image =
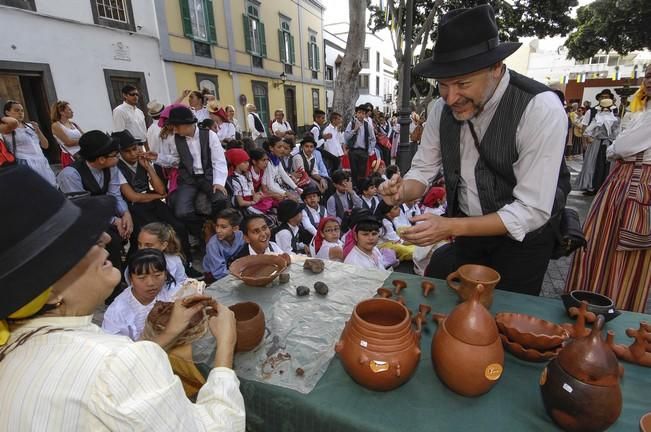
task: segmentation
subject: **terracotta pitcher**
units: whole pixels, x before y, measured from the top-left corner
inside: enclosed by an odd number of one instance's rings
[[[485,287],[480,284],[469,299],[456,307],[447,318],[441,315],[434,315],[439,326],[433,338],[432,345],[432,361],[437,374],[442,381],[453,391],[465,396],[478,396],[490,390],[497,382],[502,374],[504,362],[504,352],[495,321],[489,312],[479,301]]]
[[[237,339],[235,352],[249,351],[255,348],[263,339],[265,328],[265,316],[258,304],[251,302],[241,302],[233,305],[229,307],[234,313],[236,321]]]
[[[621,372],[617,359],[614,353],[602,338],[601,333],[605,318],[600,314],[589,336],[574,339],[563,348],[556,359],[552,360],[542,373],[540,380],[540,388],[545,408],[552,419],[563,429],[569,431],[604,431],[618,419],[622,408],[622,397],[619,380]]]
[[[420,358],[420,330],[412,331],[410,314],[405,306],[394,300],[383,298],[374,298],[360,302],[355,306],[351,318],[347,323],[335,348],[348,374],[361,385],[372,390],[383,391],[394,389],[407,381],[415,370]]]
[[[478,284],[482,284],[485,287],[480,299],[481,302],[488,310],[492,304],[494,288],[500,282],[500,276],[498,272],[488,267],[475,264],[467,264],[461,266],[454,272],[448,275],[447,280],[448,286],[457,292],[461,301],[465,301],[469,299],[476,289]]]

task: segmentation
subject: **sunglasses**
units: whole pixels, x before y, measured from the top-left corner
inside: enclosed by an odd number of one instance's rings
[[[139,93],[135,92],[136,93],[128,93],[128,96],[133,96],[131,97],[135,96],[139,96]]]

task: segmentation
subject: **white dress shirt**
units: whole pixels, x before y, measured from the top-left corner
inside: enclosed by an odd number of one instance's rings
[[[158,140],[153,142],[149,141],[150,150],[157,153],[157,158],[154,163],[162,167],[169,168],[178,167],[180,159],[175,141],[175,136],[173,133],[161,139],[159,134]]]
[[[145,141],[147,136],[147,130],[144,113],[136,106],[124,102],[113,110],[113,131],[117,132],[127,129],[137,141]]]
[[[353,248],[345,258],[344,263],[354,265],[363,268],[367,269],[371,269],[376,268],[376,269],[385,270],[382,254],[377,247],[374,247],[370,256],[364,252],[355,245]]]
[[[234,140],[236,137],[236,131],[234,123],[225,122],[218,126],[217,135],[220,141],[230,140]]]
[[[620,133],[613,143],[607,147],[606,153],[608,160],[613,160],[622,159],[626,161],[634,161],[638,153],[644,151],[643,160],[644,164],[651,164],[651,109],[648,109],[641,113],[635,113],[627,129]]]
[[[151,151],[158,153],[161,146],[161,142],[160,133],[162,128],[158,124],[158,120],[154,120],[147,130],[146,137],[147,142],[150,150]]]
[[[314,122],[310,130],[310,132],[316,142],[316,146],[317,148],[321,147],[324,143],[324,139],[320,138],[321,132],[321,128],[319,124],[315,122]]]
[[[519,157],[512,165],[517,183],[513,190],[514,201],[506,205],[497,211],[510,236],[516,240],[522,241],[526,234],[544,225],[550,217],[556,190],[560,165],[564,150],[567,131],[567,116],[555,93],[549,91],[535,95],[527,106],[519,122],[516,133],[516,146]],[[438,173],[442,165],[441,147],[439,133],[440,118],[445,102],[441,97],[430,104],[428,116],[419,148],[413,159],[411,168],[405,176],[406,179],[413,179],[427,185],[432,177]],[[469,127],[465,122],[461,128],[460,141],[461,168],[458,190],[459,209],[468,216],[481,216],[482,212],[474,170],[479,158]],[[493,95],[486,104],[482,112],[471,120],[472,121],[480,142],[490,123],[509,82],[509,71],[506,70]]]
[[[274,121],[272,124],[272,131],[274,134],[277,132],[283,133],[292,132],[292,129],[290,124],[285,120],[281,122]]]
[[[216,133],[209,129],[209,145],[211,153],[212,166],[213,170],[213,184],[225,185],[228,174],[227,164],[223,148]],[[200,128],[196,126],[194,136],[186,138],[189,150],[193,158],[193,170],[194,174],[203,174],[203,168],[201,160],[200,133]]]
[[[285,171],[281,164],[275,165],[270,161],[265,170],[264,173],[262,182],[269,192],[281,194],[285,193],[286,191],[282,186],[283,183],[292,190],[296,190],[297,186]]]
[[[92,322],[92,315],[77,317],[46,317],[27,320],[12,326],[10,344],[27,333],[43,327],[67,330],[35,334],[0,361],[0,431],[11,431],[244,431],[245,427],[245,409],[237,377],[230,368],[213,368],[198,394],[196,403],[192,403],[185,395],[180,379],[173,373],[167,355],[157,344],[150,342],[133,342],[127,337],[106,334]]]
[[[278,254],[282,253],[282,251],[279,245],[272,241],[269,241],[269,245],[264,252],[264,254]],[[250,255],[257,255],[257,254],[253,248],[249,245],[247,245],[249,252]]]
[[[197,110],[197,109],[190,107],[190,108],[197,119],[197,123],[199,123],[206,119],[210,118],[210,115],[208,111],[205,107],[203,107]]]
[[[282,252],[289,253],[295,253],[292,249],[292,238],[298,234],[299,230],[299,226],[294,226],[287,224],[290,230],[285,229],[281,230],[276,233],[275,238],[276,243],[280,248]],[[303,251],[305,246],[302,242],[298,241],[297,244],[297,251]]]
[[[249,113],[247,116],[247,122],[248,128],[251,134],[251,139],[255,140],[260,137],[266,138],[266,132],[262,131],[262,132],[258,131],[255,126],[255,121],[254,117],[257,117],[264,129],[264,124],[257,113]]]
[[[324,149],[333,155],[339,157],[344,155],[343,148],[344,142],[344,137],[342,132],[340,132],[338,128],[331,124],[329,124],[324,130],[323,135],[331,134],[331,138],[324,139]]]
[[[307,205],[306,204],[302,212],[303,216],[301,222],[302,227],[307,231],[313,236],[317,234],[317,229],[321,219],[321,213],[322,206],[318,205],[316,209],[313,208]],[[312,216],[313,221],[317,226],[313,225],[308,215],[308,211]],[[323,216],[327,215],[327,211],[325,211]]]

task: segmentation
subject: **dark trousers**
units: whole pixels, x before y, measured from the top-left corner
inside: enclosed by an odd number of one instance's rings
[[[110,242],[105,247],[109,254],[108,258],[112,265],[119,270],[122,277],[123,277],[124,270],[122,260],[123,240],[114,224],[111,224],[105,231],[111,238]],[[106,301],[106,304],[110,304],[116,296],[120,294],[124,288],[123,284],[118,283],[109,297]]]
[[[538,296],[541,290],[543,281],[555,242],[555,238],[552,227],[548,225],[538,233],[527,236],[522,243],[505,236],[483,237],[457,237],[451,249],[447,248],[441,253],[454,254],[455,269],[464,264],[481,264],[492,268],[500,274],[501,278],[497,288],[503,290]],[[436,253],[432,257],[426,275],[432,277],[442,277],[444,273],[450,270],[450,260],[439,260],[440,265],[445,263],[445,269],[439,269],[435,261]]]
[[[184,223],[175,217],[171,208],[160,200],[150,201],[152,202],[140,203],[131,203],[129,207],[134,223],[134,234],[132,238],[135,238],[137,247],[137,237],[142,227],[153,222],[164,222],[172,227],[181,243],[184,256],[188,262],[192,262],[192,257],[190,244],[188,238],[188,233]]]
[[[391,149],[385,147],[381,145],[377,145],[376,148],[380,151],[381,159],[385,164],[385,167],[387,167],[392,164],[391,163]]]
[[[176,189],[170,198],[174,214],[177,218],[186,224],[188,232],[201,239],[202,228],[205,219],[213,217],[220,211],[228,206],[228,198],[223,193],[219,192],[213,193],[212,188],[212,184],[206,180],[204,176],[194,176],[190,182],[182,182],[179,178],[179,183]]]
[[[595,168],[593,176],[592,185],[594,191],[598,191],[605,181],[609,173],[610,167],[610,163],[606,157],[606,151],[607,145],[601,144],[596,159]]]
[[[360,186],[362,180],[366,178],[367,165],[369,156],[367,151],[363,149],[351,149],[348,154],[350,163],[353,186],[359,191]]]
[[[332,174],[336,170],[340,169],[340,158],[332,154],[321,147],[321,148],[317,149],[321,152],[324,163],[330,174]]]

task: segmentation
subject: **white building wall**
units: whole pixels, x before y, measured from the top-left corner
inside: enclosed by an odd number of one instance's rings
[[[111,108],[103,69],[144,72],[149,98],[167,103],[169,100],[163,65],[160,55],[154,10],[152,0],[142,0],[132,1],[135,24],[142,27],[134,33],[100,26],[93,24],[91,4],[88,0],[36,0],[37,11],[33,12],[1,6],[2,24],[0,28],[0,40],[4,41],[5,47],[1,56],[3,61],[49,63],[58,99],[70,102],[75,113],[74,121],[84,130],[98,129],[110,132],[112,124]],[[128,60],[117,59],[116,47],[119,42],[128,50]]]

